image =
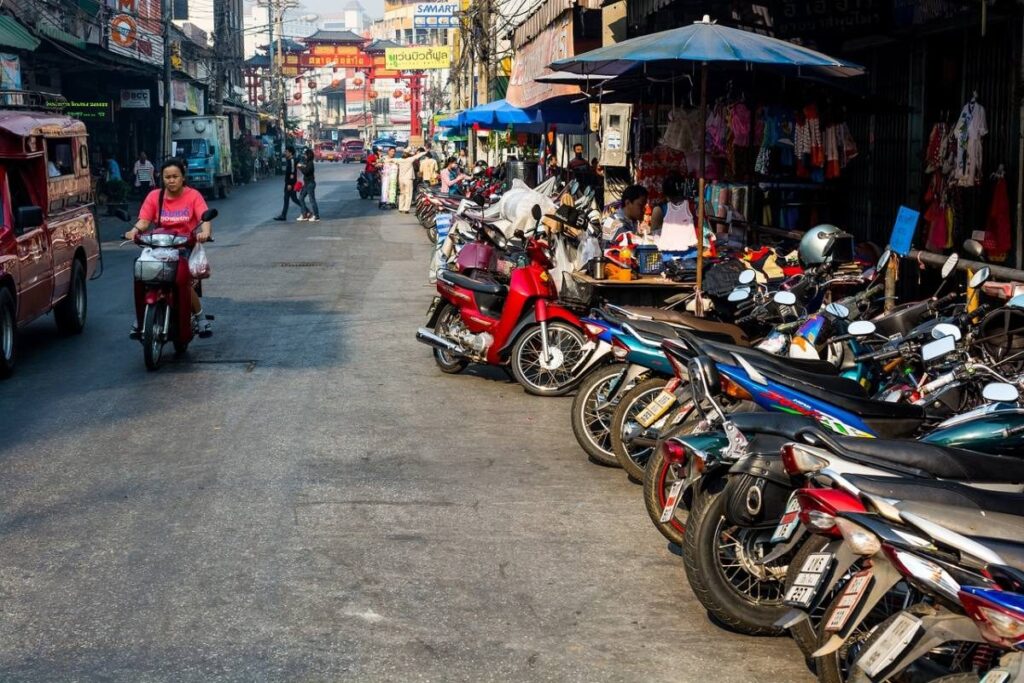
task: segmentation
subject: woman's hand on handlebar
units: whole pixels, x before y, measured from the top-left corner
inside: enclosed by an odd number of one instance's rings
[[[139,233],[138,228],[134,227],[125,233],[122,236],[125,241],[132,241],[136,238]]]

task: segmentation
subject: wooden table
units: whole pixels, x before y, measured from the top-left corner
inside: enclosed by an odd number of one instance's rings
[[[677,294],[693,291],[696,286],[695,282],[677,282],[660,276],[647,276],[628,281],[608,279],[596,280],[583,271],[572,273],[573,279],[581,285],[590,289],[592,293],[591,302],[601,299],[622,305],[662,306],[667,298]]]

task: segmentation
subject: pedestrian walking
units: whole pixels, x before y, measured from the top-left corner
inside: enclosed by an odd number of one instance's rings
[[[411,154],[412,148],[407,149],[402,159],[398,160],[398,177],[399,189],[398,208],[401,213],[410,213],[413,193],[413,181],[415,177],[414,168],[414,164],[419,160],[426,155],[426,151],[421,146],[415,154]]]
[[[420,180],[425,184],[430,186],[435,185],[438,181],[438,172],[439,174],[438,164],[428,148],[427,154],[419,163]]]
[[[314,151],[308,148],[305,152],[305,160],[299,165],[303,176],[303,183],[299,198],[300,202],[303,207],[303,215],[298,219],[314,222],[320,221],[319,209],[315,194],[316,185],[314,161]],[[307,196],[309,202],[307,205]]]
[[[302,209],[304,208],[295,193],[295,185],[297,181],[297,168],[295,156],[295,151],[293,146],[288,146],[285,151],[284,160],[284,199],[282,211],[279,215],[274,217],[274,220],[281,221],[287,220],[287,212],[290,200]]]
[[[140,151],[133,168],[134,182],[134,186],[138,194],[145,196],[154,188],[154,180],[155,168],[151,161],[148,160],[146,153]]]

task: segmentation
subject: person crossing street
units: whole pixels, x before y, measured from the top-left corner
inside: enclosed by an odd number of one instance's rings
[[[304,211],[304,206],[299,200],[295,192],[295,185],[297,181],[297,166],[295,158],[295,148],[289,145],[286,149],[284,159],[284,198],[283,207],[281,213],[273,218],[274,220],[281,221],[286,221],[289,202],[293,202]]]
[[[422,157],[426,155],[424,148],[420,147],[415,155],[407,156],[412,152],[411,148],[408,149],[403,157],[397,161],[398,167],[399,197],[398,206],[399,212],[410,214],[413,192],[414,168],[414,163]]]

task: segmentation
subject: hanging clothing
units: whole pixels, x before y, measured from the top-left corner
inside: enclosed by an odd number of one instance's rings
[[[963,187],[972,187],[982,183],[982,138],[988,133],[986,117],[984,107],[973,100],[965,105],[953,130],[953,134],[957,145],[956,152],[956,165],[954,171],[954,184]]]
[[[946,186],[944,176],[940,171],[934,172],[924,199],[927,206],[924,217],[927,227],[926,241],[925,248],[930,251],[942,253],[952,245],[952,225],[951,215],[946,202]]]
[[[993,187],[992,198],[989,209],[984,238],[982,242],[988,257],[995,261],[1005,261],[1012,246],[1009,205],[1006,178],[998,177]]]
[[[663,206],[664,216],[660,235],[654,237],[660,251],[685,251],[695,247],[697,243],[695,223],[688,201],[684,201],[678,204],[668,202]]]

